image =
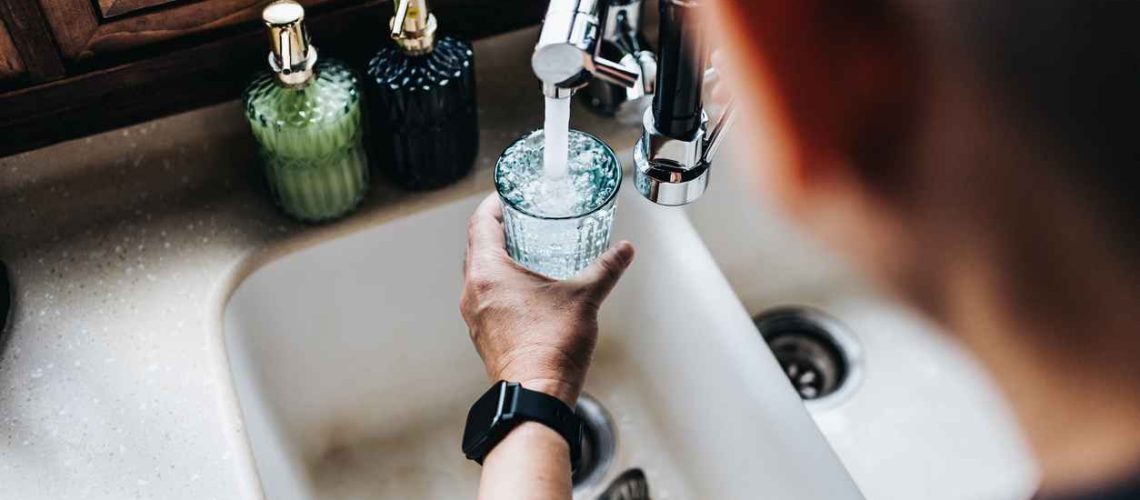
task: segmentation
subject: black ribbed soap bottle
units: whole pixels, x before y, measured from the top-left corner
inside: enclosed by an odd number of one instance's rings
[[[374,151],[373,160],[381,171],[395,183],[407,189],[422,190],[445,186],[463,177],[471,170],[478,147],[478,131],[473,52],[471,43],[448,36],[436,38],[437,20],[428,10],[425,0],[398,0],[391,24],[394,43],[385,45],[370,61],[365,84]]]

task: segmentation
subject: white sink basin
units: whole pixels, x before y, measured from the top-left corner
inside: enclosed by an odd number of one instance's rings
[[[868,499],[981,500],[1020,500],[1032,497],[1037,481],[1037,471],[1001,398],[974,360],[949,338],[902,306],[875,293],[834,257],[803,237],[759,198],[758,191],[746,170],[763,165],[766,159],[749,157],[729,144],[715,164],[709,189],[700,200],[686,208],[695,227],[749,313],[754,315],[777,305],[806,305],[821,309],[843,322],[860,343],[863,358],[861,382],[843,399],[809,406],[815,419]],[[746,164],[734,162],[734,158],[750,158]]]
[[[371,228],[285,256],[255,271],[236,288],[224,312],[225,337],[246,429],[265,495],[273,499],[346,498],[472,498],[480,468],[462,457],[458,447],[467,406],[489,385],[457,310],[466,220],[479,199],[473,198]],[[640,199],[627,184],[619,203],[616,235],[638,244],[638,260],[601,311],[601,338],[586,390],[613,416],[617,438],[616,457],[601,484],[576,491],[576,497],[593,499],[608,480],[631,466],[645,469],[654,499],[686,498],[861,499],[860,493],[754,329],[747,311],[742,307],[681,210],[657,208]]]

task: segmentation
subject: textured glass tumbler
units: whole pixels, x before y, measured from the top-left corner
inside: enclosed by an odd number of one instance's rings
[[[621,164],[614,152],[605,143],[593,136],[576,130],[570,130],[567,174],[560,177],[547,177],[543,171],[544,136],[540,129],[519,139],[505,150],[496,164],[495,184],[502,203],[508,254],[527,269],[555,279],[567,279],[586,267],[608,248],[618,192],[621,182]]]

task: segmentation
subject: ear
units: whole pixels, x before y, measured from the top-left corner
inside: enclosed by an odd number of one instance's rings
[[[906,142],[898,136],[908,131],[915,108],[914,92],[917,82],[913,40],[903,28],[902,15],[880,0],[712,0],[707,11],[708,32],[720,38],[718,45],[728,53],[731,66],[721,69],[733,84],[745,128],[774,135],[776,154],[763,153],[772,160],[759,174],[766,189],[787,207],[811,197],[819,183],[835,182],[836,178],[859,179],[876,170],[891,167]]]

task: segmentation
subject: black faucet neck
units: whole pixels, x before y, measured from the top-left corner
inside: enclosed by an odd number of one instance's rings
[[[692,140],[700,129],[702,118],[702,84],[708,56],[708,49],[699,23],[698,10],[704,3],[699,0],[659,0],[660,14],[658,64],[656,90],[653,100],[653,115],[657,130],[662,134],[680,140]]]

